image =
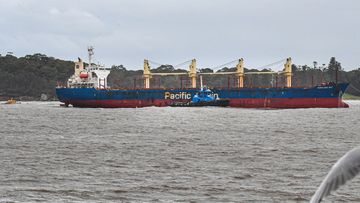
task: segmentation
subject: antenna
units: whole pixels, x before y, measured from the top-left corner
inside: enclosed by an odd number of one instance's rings
[[[94,50],[93,46],[88,46],[88,51],[89,63],[89,67],[88,65],[89,69],[91,67],[91,63],[92,57],[94,54]]]

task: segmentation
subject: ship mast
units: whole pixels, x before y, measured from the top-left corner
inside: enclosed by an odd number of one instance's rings
[[[94,50],[93,46],[89,46],[88,49],[88,56],[89,60],[88,71],[90,69],[91,65],[92,56],[94,55]]]

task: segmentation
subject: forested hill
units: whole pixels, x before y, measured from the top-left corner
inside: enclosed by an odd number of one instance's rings
[[[33,55],[27,55],[19,58],[11,55],[0,56],[0,100],[6,100],[12,97],[22,100],[39,100],[41,95],[45,95],[51,100],[56,100],[55,89],[58,83],[66,84],[67,79],[74,73],[74,63],[41,54],[35,54]],[[310,66],[306,65],[298,66],[293,64],[293,86],[309,86],[318,84],[328,81],[334,81],[335,70],[336,66],[340,70],[339,77],[339,81],[344,82],[350,82],[351,84],[346,93],[360,96],[360,68],[350,71],[343,71],[341,64],[332,57],[329,63],[318,66],[316,62]],[[142,70],[127,70],[123,65],[118,66],[113,66],[110,74],[108,80],[110,86],[116,88],[138,88],[143,87]],[[245,78],[245,86],[249,87],[258,86],[283,86],[284,78],[267,75],[256,75],[252,76],[248,75]],[[185,87],[190,84],[187,76],[179,77],[181,76],[157,77],[154,76],[151,80],[151,85],[156,88],[171,87]],[[236,78],[233,76],[209,76],[205,75],[203,78],[204,83],[210,87],[231,87],[236,86]],[[154,72],[184,72],[187,70],[175,69],[170,65],[163,65],[152,70]],[[229,68],[225,67],[218,71],[235,71],[234,67]],[[198,70],[201,72],[208,72],[213,70],[206,68]],[[266,71],[265,70],[245,69],[245,71]]]
[[[27,56],[18,58],[12,55],[0,56],[0,99],[4,100],[10,98],[10,97],[19,98],[23,100],[36,100],[40,98],[41,94],[45,94],[52,98],[55,96],[55,88],[57,84],[57,81],[66,81],[69,76],[73,74],[74,70],[74,63],[71,61],[66,61],[58,59],[41,54],[36,54]]]

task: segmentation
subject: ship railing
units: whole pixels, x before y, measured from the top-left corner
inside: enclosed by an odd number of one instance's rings
[[[152,90],[198,90],[198,88],[185,87],[173,88],[159,87],[155,88],[146,88],[140,87],[134,88],[128,87],[130,88],[117,88],[107,87],[105,88],[95,87],[95,89],[102,90],[147,90],[145,91]],[[215,86],[213,87],[209,87],[210,90],[215,90],[224,89],[222,90],[228,89],[237,90],[256,89],[268,89],[272,88],[279,89],[288,89],[288,87],[282,86],[246,86],[239,88],[241,87],[227,87],[221,86],[223,87]],[[290,88],[300,88],[309,89],[313,87],[298,86],[294,86]]]
[[[179,73],[151,73],[151,75],[156,76],[170,76],[173,75],[171,76],[182,75],[188,75],[188,72],[183,72]]]
[[[67,85],[61,82],[57,82],[57,84],[56,88],[65,88],[66,86]]]
[[[285,72],[283,71],[276,72],[274,71],[268,71],[264,72],[266,71],[262,72],[261,71],[259,72],[246,72],[243,74],[248,75],[252,75],[267,74],[282,74]]]
[[[262,71],[264,72],[258,71],[260,72],[246,72],[243,74],[248,75],[252,75],[269,74],[282,74],[285,72],[281,71],[277,72],[273,71]],[[212,72],[208,72],[204,73],[198,73],[196,74],[203,75],[227,75],[238,74],[238,72],[214,72],[216,73]]]
[[[100,70],[105,71],[109,71],[112,69],[110,68],[104,68],[106,67],[102,68],[96,68],[98,67],[95,68],[93,67],[89,69],[89,71]]]
[[[246,72],[243,74],[248,75],[252,75],[269,74],[282,74],[285,72],[281,71],[277,72],[273,71],[262,71],[264,72],[258,71],[260,72]],[[239,74],[236,72],[205,72],[203,73],[199,72],[196,74],[201,75],[226,75]],[[186,72],[182,72],[180,73],[151,73],[151,75],[156,76],[171,76],[182,75],[187,75],[190,73]]]

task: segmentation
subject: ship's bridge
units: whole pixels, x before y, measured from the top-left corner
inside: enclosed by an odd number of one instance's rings
[[[105,66],[98,64],[94,64],[90,61],[92,61],[92,57],[94,53],[93,51],[93,47],[89,47],[88,49],[89,57],[89,66],[85,68],[83,62],[79,57],[77,62],[75,62],[75,68],[74,75],[68,79],[68,87],[73,88],[90,87],[104,89],[104,88],[108,88],[107,82],[107,78],[110,73],[111,68],[106,68]]]

